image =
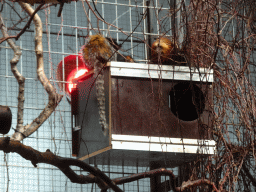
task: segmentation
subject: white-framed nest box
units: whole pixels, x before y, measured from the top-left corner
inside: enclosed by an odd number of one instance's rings
[[[73,152],[81,160],[85,160],[90,163],[104,164],[148,166],[151,161],[165,162],[168,161],[168,166],[173,167],[177,166],[183,162],[192,160],[199,155],[210,155],[214,154],[215,148],[215,142],[212,138],[213,102],[213,70],[204,68],[192,68],[185,66],[174,66],[150,64],[144,64],[120,62],[109,62],[107,67],[103,70],[104,78],[105,106],[107,123],[109,128],[105,136],[103,132],[99,120],[98,102],[96,97],[95,76],[91,73],[85,75],[76,80],[77,88],[71,96],[73,125]]]

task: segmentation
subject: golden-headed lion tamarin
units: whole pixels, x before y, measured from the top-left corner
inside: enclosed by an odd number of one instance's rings
[[[106,38],[99,34],[95,35],[92,35],[88,37],[87,41],[81,50],[83,57],[84,55],[85,64],[86,62],[89,68],[94,68],[94,61],[97,60],[101,61],[103,65],[108,61],[113,58],[115,52],[117,53],[117,57],[116,59],[117,61],[126,62],[135,62],[131,56],[127,55],[123,55],[117,51],[121,48],[121,45],[117,43],[114,39],[106,37]]]
[[[116,51],[119,56],[118,50],[122,47],[114,40],[109,38],[106,38],[99,34],[95,34],[97,35],[92,35],[87,38],[87,41],[83,47],[82,45],[81,51],[84,61],[89,69],[94,69],[94,77],[97,78],[95,82],[96,90],[96,96],[98,101],[99,117],[99,124],[101,125],[104,135],[107,135],[108,126],[106,118],[105,105],[104,81],[104,76],[101,72],[102,68],[105,66],[108,61],[110,61],[115,54]],[[133,59],[129,56],[125,56],[125,61],[128,62],[133,62]]]
[[[185,56],[181,53],[177,44],[178,43],[175,43],[170,39],[166,37],[160,37],[152,44],[151,51],[151,63],[157,64],[172,65],[186,65],[186,61]]]
[[[95,34],[97,35],[92,35],[87,38],[87,40],[86,44],[82,47],[81,52],[86,63],[90,69],[94,69],[94,77],[97,78],[95,82],[96,90],[96,95],[98,103],[99,115],[99,124],[101,125],[104,135],[107,135],[108,125],[106,118],[105,105],[104,81],[104,76],[101,72],[102,69],[106,64],[112,57],[113,56],[115,51],[113,47],[108,40],[101,35],[99,34]]]
[[[114,52],[113,46],[111,46],[108,40],[101,35],[99,34],[95,34],[97,35],[92,35],[87,38],[87,41],[81,50],[83,57],[87,64],[89,68],[96,70],[99,68],[101,69],[111,58],[113,56]]]

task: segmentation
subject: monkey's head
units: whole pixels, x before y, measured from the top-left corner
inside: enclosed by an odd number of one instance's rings
[[[178,48],[177,43],[175,46],[174,44],[171,39],[170,39],[166,37],[160,37],[153,43],[151,48],[152,48],[151,52],[152,60],[153,63],[157,63],[159,62],[164,63],[169,61],[172,59],[172,55],[173,55],[177,52]]]
[[[82,53],[85,60],[90,61],[98,59],[99,57],[105,60],[109,60],[112,55],[112,49],[108,41],[100,34],[95,34],[97,35],[93,35],[89,36],[87,42],[83,48]]]
[[[81,51],[83,56],[83,58],[88,64],[90,68],[93,68],[93,63],[98,60],[99,62],[103,64],[107,62],[113,55],[113,48],[110,44],[109,41],[100,34],[95,34],[97,35],[92,35],[87,38],[87,43],[83,46]]]

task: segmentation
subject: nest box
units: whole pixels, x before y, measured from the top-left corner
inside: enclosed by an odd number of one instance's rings
[[[105,105],[107,121],[109,128],[107,135],[104,135],[101,127],[99,123],[99,118],[98,105],[96,96],[95,79],[93,73],[88,73],[76,80],[77,88],[71,95],[73,127],[73,154],[77,156],[80,160],[85,160],[90,163],[122,165],[131,165],[148,166],[150,161],[165,162],[171,167],[177,166],[183,162],[192,160],[199,155],[209,155],[214,154],[215,146],[215,142],[212,138],[213,100],[212,94],[213,70],[202,68],[197,69],[184,66],[162,66],[151,64],[125,63],[118,62],[110,62],[107,67],[103,70],[104,76]]]

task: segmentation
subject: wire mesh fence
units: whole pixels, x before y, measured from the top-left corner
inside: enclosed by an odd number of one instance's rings
[[[168,35],[172,34],[172,27],[174,20],[171,16],[170,10],[174,2],[170,1],[154,2],[127,0],[104,0],[100,1],[88,1],[93,8],[92,10],[88,9],[88,5],[83,1],[73,2],[64,5],[61,17],[57,17],[59,6],[46,6],[38,13],[43,23],[43,40],[44,70],[51,83],[60,93],[65,95],[55,112],[43,124],[38,131],[22,142],[24,144],[43,152],[50,149],[54,154],[65,157],[71,157],[71,109],[68,101],[69,95],[57,84],[61,82],[67,83],[65,79],[57,80],[57,66],[66,56],[73,55],[77,57],[82,45],[84,44],[88,36],[100,32],[105,36],[113,38],[117,43],[122,45],[121,52],[126,55],[130,55],[136,62],[146,62],[151,54],[149,48],[144,42],[150,43],[163,31]],[[16,154],[7,154],[1,153],[2,159],[6,158],[7,164],[3,160],[0,166],[1,172],[1,182],[0,189],[12,191],[74,191],[99,191],[96,185],[92,184],[84,185],[72,183],[64,174],[55,167],[45,164],[40,164],[36,168],[28,161]],[[35,34],[34,27],[32,24],[21,37],[15,43],[21,48],[22,54],[18,67],[21,73],[25,78],[25,94],[24,117],[24,124],[29,123],[41,113],[48,101],[48,96],[45,90],[39,81],[36,72],[36,59],[34,47],[34,40]],[[0,81],[1,92],[0,93],[0,105],[8,105],[11,109],[13,116],[12,128],[16,127],[18,96],[18,84],[11,71],[10,63],[13,53],[6,41],[0,45],[0,56],[1,60]],[[2,15],[6,26],[11,34],[15,35],[22,29],[27,22],[29,18],[17,3],[7,2],[3,6]],[[102,165],[96,165],[103,171],[112,178],[127,176],[134,173],[145,172],[149,167],[137,167]],[[150,191],[149,179],[144,179],[120,186],[126,191]],[[86,175],[87,173],[74,167],[77,173]],[[15,132],[13,128],[7,135],[11,135]],[[98,23],[98,17],[102,20]],[[65,65],[63,65],[63,71],[65,71]],[[113,27],[107,24],[113,24]],[[34,5],[35,8],[39,5]]]

